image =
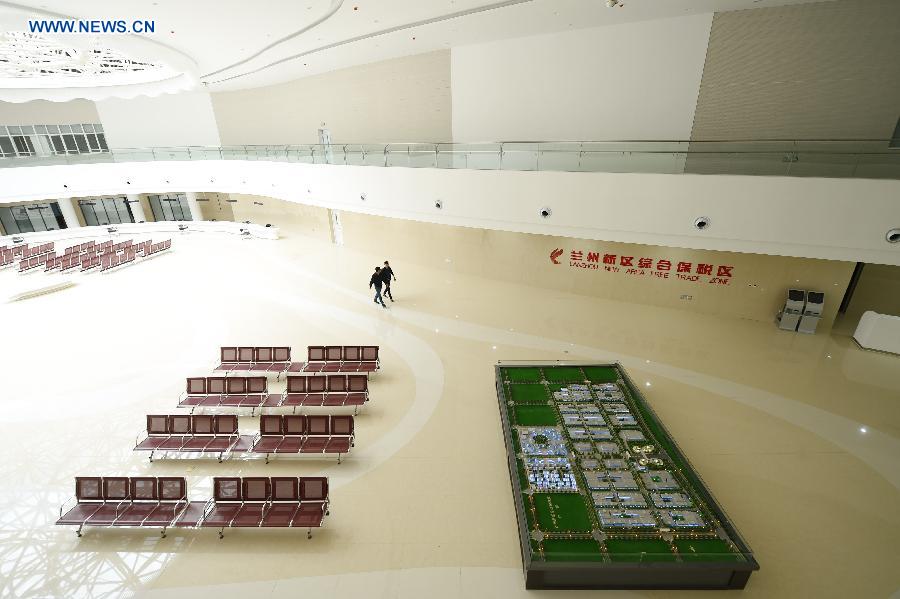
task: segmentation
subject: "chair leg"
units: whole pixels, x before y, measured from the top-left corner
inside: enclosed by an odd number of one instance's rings
[[[312,536],[311,531],[311,527],[308,531],[307,539],[311,539]]]
[[[78,528],[76,532],[77,537],[82,537],[82,531],[84,524],[82,523]]]
[[[153,462],[153,451],[151,451],[149,457],[149,461],[152,462]]]
[[[269,462],[269,454],[266,454],[265,457],[265,463],[268,464]]]
[[[166,538],[167,534],[166,533],[166,527],[163,527],[161,531],[161,538]]]
[[[218,533],[219,540],[224,538],[224,527],[222,527]]]

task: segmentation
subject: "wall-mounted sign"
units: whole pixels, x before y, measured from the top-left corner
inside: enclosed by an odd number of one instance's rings
[[[734,266],[678,261],[660,258],[618,255],[572,249],[568,253],[568,267],[588,270],[602,270],[607,272],[624,274],[629,276],[681,280],[698,283],[729,285],[733,275]],[[556,248],[549,253],[550,260],[555,265],[561,265],[566,249]]]

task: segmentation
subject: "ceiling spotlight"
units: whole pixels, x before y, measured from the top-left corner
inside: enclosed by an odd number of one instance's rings
[[[624,6],[624,4],[622,4],[621,0],[606,0],[606,4],[608,8],[613,8],[618,7],[620,8]]]

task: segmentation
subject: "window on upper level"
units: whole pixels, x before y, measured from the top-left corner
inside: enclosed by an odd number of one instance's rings
[[[70,125],[0,125],[0,157],[35,156],[45,156],[65,154],[78,154],[107,152],[108,148],[101,124],[72,124]]]

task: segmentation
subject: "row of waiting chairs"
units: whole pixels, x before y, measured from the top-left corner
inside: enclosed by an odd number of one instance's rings
[[[150,462],[157,452],[164,456],[171,454],[216,454],[219,462],[235,454],[251,457],[255,454],[264,455],[267,464],[271,455],[336,455],[339,464],[342,455],[347,453],[354,444],[354,417],[350,415],[264,415],[260,417],[260,431],[255,435],[239,435],[237,415],[147,415],[146,430],[140,434],[136,440],[135,451],[149,451]]]
[[[55,247],[55,242],[48,242],[35,246],[31,246],[27,243],[25,243],[9,247],[0,247],[0,258],[4,263],[8,263],[17,258],[28,258],[53,251]]]
[[[214,369],[225,374],[250,372],[257,373],[276,374],[278,378],[284,373],[325,372],[375,372],[380,368],[379,353],[379,346],[308,346],[308,358],[306,362],[291,362],[291,347],[255,346],[232,346],[220,348],[220,362]]]
[[[106,271],[121,265],[134,262],[136,257],[147,257],[171,248],[171,240],[155,243],[148,241],[135,245],[130,240],[116,245],[111,245],[109,249],[101,253],[79,252],[72,251],[58,257],[54,252],[45,253],[29,258],[23,258],[19,263],[19,272],[26,272],[44,266],[44,272],[58,270],[65,272],[80,267],[81,272],[85,272],[99,267],[101,271]],[[96,249],[102,246],[91,246]]]
[[[324,477],[214,477],[213,482],[213,498],[194,502],[188,499],[186,478],[180,477],[76,477],[74,497],[61,506],[57,525],[79,526],[76,533],[80,538],[84,526],[113,527],[159,527],[164,538],[168,528],[219,528],[219,538],[223,538],[225,528],[294,528],[307,529],[307,538],[311,537],[312,529],[320,527],[329,511],[328,479]]]
[[[340,407],[352,406],[356,409],[368,400],[368,377],[363,374],[335,374],[331,375],[295,375],[286,377],[286,389],[281,393],[269,394],[267,377],[187,377],[186,391],[179,400],[179,407],[189,407],[193,410],[199,407],[208,408],[230,407],[251,408],[251,415],[258,409],[281,408],[313,407],[311,406]]]

